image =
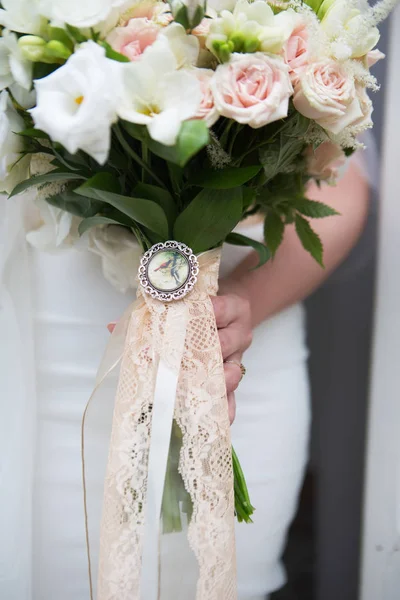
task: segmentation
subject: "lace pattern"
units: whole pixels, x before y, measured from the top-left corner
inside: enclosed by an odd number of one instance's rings
[[[187,537],[199,564],[196,600],[236,600],[236,573],[234,527],[234,498],[230,432],[222,357],[212,304],[209,296],[217,293],[220,251],[211,251],[200,256],[200,275],[195,289],[185,299],[169,304],[164,304],[147,296],[139,300],[131,316],[122,362],[115,405],[106,479],[100,542],[100,556],[97,600],[140,600],[140,577],[146,509],[147,473],[153,401],[158,363],[161,357],[179,376],[175,410],[175,418],[184,434],[179,469],[193,503],[193,513]],[[181,316],[186,313],[188,321],[183,356],[176,349],[177,334],[185,320]]]

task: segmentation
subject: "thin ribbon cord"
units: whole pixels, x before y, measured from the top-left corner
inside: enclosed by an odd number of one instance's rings
[[[87,414],[89,409],[96,394],[106,379],[118,366],[122,359],[124,348],[124,344],[113,362],[109,366],[110,355],[114,349],[116,339],[121,338],[125,341],[127,328],[128,328],[130,317],[135,308],[143,302],[137,301],[128,308],[119,322],[118,322],[107,346],[96,377],[96,383],[91,395],[85,407],[81,424],[81,455],[82,475],[83,491],[84,513],[86,548],[87,554],[90,600],[94,600],[93,589],[93,583],[90,544],[89,528],[88,523],[87,491],[86,476],[85,449],[85,427]]]

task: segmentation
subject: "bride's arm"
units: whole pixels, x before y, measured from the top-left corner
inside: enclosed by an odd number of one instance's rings
[[[235,391],[240,383],[241,375],[239,367],[244,351],[251,345],[252,330],[256,325],[287,307],[302,300],[312,293],[345,258],[357,241],[363,229],[368,212],[369,192],[367,183],[356,166],[352,164],[343,178],[336,187],[323,186],[321,189],[314,185],[309,191],[308,197],[329,204],[342,214],[338,216],[313,221],[312,226],[321,237],[324,247],[324,257],[325,269],[321,268],[301,246],[293,227],[286,228],[284,240],[274,259],[258,269],[251,270],[257,263],[258,259],[255,253],[251,254],[229,277],[221,281],[219,296],[212,299],[214,307],[224,361],[234,361],[224,364],[230,417],[232,422],[235,415]]]
[[[292,226],[286,228],[284,240],[274,259],[257,270],[249,270],[258,263],[255,254],[250,255],[229,277],[221,282],[220,295],[236,294],[244,298],[249,302],[253,327],[283,309],[305,298],[314,291],[345,258],[357,241],[363,229],[368,211],[369,192],[368,185],[355,164],[351,164],[345,175],[335,187],[324,185],[320,188],[314,185],[310,188],[308,198],[321,201],[334,207],[341,215],[313,220],[312,227],[320,235],[324,248],[324,257],[325,269],[321,268],[302,247]]]

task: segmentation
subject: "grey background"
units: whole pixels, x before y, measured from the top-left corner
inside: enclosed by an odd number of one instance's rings
[[[309,346],[311,352],[309,365],[312,389],[313,413],[313,426],[311,448],[311,471],[314,475],[314,584],[316,600],[357,600],[358,594],[366,431],[370,358],[374,308],[374,296],[378,203],[378,194],[373,192],[368,223],[361,239],[348,259],[325,284],[307,302]],[[383,87],[374,98],[374,133],[379,152],[383,121],[385,70],[386,62],[376,64],[374,72]],[[383,52],[387,51],[388,23],[381,28],[382,36],[379,47]],[[301,600],[310,600],[311,596],[301,594]]]

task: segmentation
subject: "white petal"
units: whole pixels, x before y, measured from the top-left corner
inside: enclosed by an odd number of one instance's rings
[[[194,65],[197,63],[200,48],[199,41],[195,36],[187,34],[183,27],[177,23],[172,23],[163,30],[160,37],[166,37],[177,62],[178,68],[186,67]]]
[[[186,72],[179,71],[166,75],[160,83],[158,90],[158,105],[164,109],[170,109],[176,107],[182,121],[192,117],[195,115],[200,105],[202,96],[200,83],[196,77]],[[184,94],[181,93],[184,89]]]
[[[152,139],[168,146],[174,145],[176,141],[182,122],[179,110],[175,108],[170,109],[165,111],[154,117],[148,125],[149,132]]]

